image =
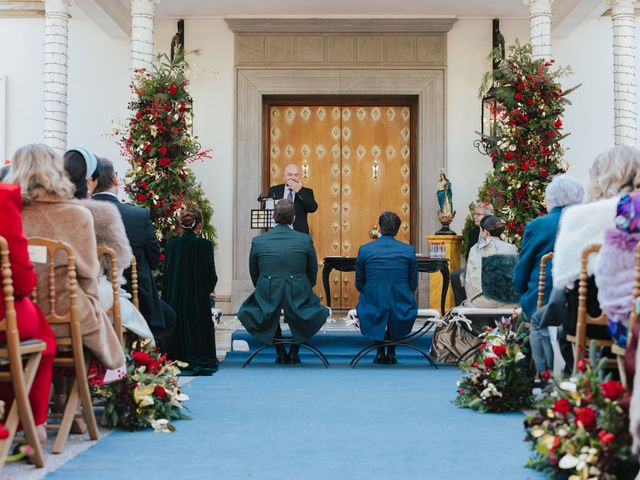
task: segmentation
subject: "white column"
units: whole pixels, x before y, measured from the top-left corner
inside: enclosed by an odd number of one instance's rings
[[[152,66],[153,60],[154,32],[154,14],[155,4],[160,0],[131,0],[132,31],[131,32],[131,64],[132,70],[143,68],[150,70]]]
[[[67,145],[67,111],[68,105],[67,101],[68,79],[68,28],[70,0],[45,0],[45,28],[44,51],[44,142],[60,153],[64,153]]]
[[[524,4],[529,6],[529,22],[530,40],[532,47],[532,59],[549,59],[551,55],[551,16],[552,18],[551,6],[554,0],[523,0]]]
[[[637,136],[636,111],[637,106],[636,99],[636,57],[635,14],[634,10],[637,0],[608,0],[608,5],[611,9],[613,37],[614,102],[614,137],[615,145],[635,145]]]

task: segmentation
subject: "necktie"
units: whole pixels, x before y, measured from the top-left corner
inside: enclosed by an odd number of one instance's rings
[[[287,198],[288,200],[293,201],[293,191],[290,189],[288,189],[288,193]]]

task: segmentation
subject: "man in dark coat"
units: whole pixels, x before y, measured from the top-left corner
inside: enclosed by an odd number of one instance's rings
[[[479,240],[480,226],[480,221],[486,216],[493,214],[493,206],[489,204],[478,204],[474,210],[474,214],[473,218],[474,222],[474,226],[471,230],[468,239],[465,255],[465,259],[468,259],[469,253],[471,249]],[[454,270],[451,274],[450,278],[452,291],[454,296],[454,302],[457,307],[466,299],[466,292],[462,280],[465,275],[465,267]]]
[[[300,172],[298,168],[295,164],[290,164],[285,169],[284,177],[285,183],[273,186],[269,190],[268,196],[277,200],[285,198],[294,202],[295,210],[295,219],[293,223],[294,230],[303,233],[309,234],[309,228],[307,220],[307,214],[315,212],[318,208],[318,205],[314,198],[313,190],[302,186],[300,182]]]
[[[408,335],[411,331],[417,315],[418,308],[413,293],[418,288],[418,266],[414,247],[395,239],[401,222],[397,214],[385,210],[379,217],[379,238],[360,247],[356,261],[356,288],[361,293],[356,307],[362,334],[376,341],[382,342],[385,338],[395,340]],[[395,346],[388,346],[386,356],[384,346],[380,346],[373,363],[397,364]]]
[[[160,257],[160,247],[147,209],[120,202],[117,196],[118,190],[118,179],[111,161],[105,158],[98,158],[102,169],[92,199],[112,202],[116,205],[121,215],[129,241],[136,259],[137,267],[139,302],[139,309],[147,322],[161,351],[166,352],[167,342],[173,331],[176,320],[176,312],[159,297],[151,270],[158,268]],[[131,269],[127,269],[124,273],[127,282],[124,288],[131,294]]]
[[[299,363],[299,344],[303,343],[311,337],[322,327],[330,313],[329,309],[321,305],[317,296],[313,293],[312,288],[316,282],[318,264],[315,250],[310,236],[293,230],[291,225],[294,221],[294,204],[285,198],[276,205],[273,214],[276,225],[272,230],[253,239],[249,261],[250,275],[256,290],[244,301],[237,315],[240,321],[250,334],[263,343],[273,344],[275,338],[281,336],[280,317],[282,309],[295,342],[287,355],[283,345],[276,345],[276,363]]]

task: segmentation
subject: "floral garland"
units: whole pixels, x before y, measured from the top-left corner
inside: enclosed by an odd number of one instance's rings
[[[628,428],[628,415],[619,404],[625,388],[619,383],[610,379],[610,374],[605,376],[606,359],[595,360],[595,346],[591,346],[591,358],[581,360],[578,365],[578,374],[566,381],[554,379],[551,386],[537,404],[537,412],[525,420],[526,440],[530,442],[534,453],[527,463],[527,467],[545,472],[553,476],[569,476],[569,480],[594,479],[613,480],[625,473],[634,478],[637,468],[637,461],[630,451],[631,440]]]
[[[180,209],[192,206],[199,207],[203,214],[203,236],[213,241],[215,237],[215,231],[211,223],[212,208],[202,188],[187,164],[212,157],[209,150],[203,150],[191,132],[193,118],[191,98],[186,89],[189,83],[186,75],[187,65],[181,51],[172,61],[165,55],[159,55],[151,73],[143,69],[136,69],[130,87],[136,99],[129,104],[133,114],[127,119],[127,127],[119,142],[124,157],[128,159],[131,168],[127,171],[124,188],[134,203],[149,209],[161,247],[178,234],[178,213]]]
[[[509,48],[511,54],[505,59],[498,58],[500,67],[486,75],[480,92],[485,92],[491,84],[499,104],[496,111],[501,132],[496,144],[489,152],[493,166],[480,189],[476,203],[488,203],[494,206],[495,213],[505,221],[507,228],[502,238],[519,246],[526,223],[545,213],[544,194],[546,186],[553,175],[566,171],[568,166],[563,160],[564,150],[559,142],[568,135],[562,133],[563,124],[561,118],[566,105],[570,103],[566,96],[577,87],[563,91],[558,78],[569,73],[568,69],[550,70],[554,62],[531,58],[531,46],[517,43]],[[473,226],[473,218],[469,216],[465,224],[465,233]]]
[[[498,327],[494,329],[488,327],[486,332],[480,336],[484,339],[472,361],[461,365],[461,369],[469,373],[458,381],[458,395],[453,403],[460,407],[469,408],[483,412],[496,412],[511,411],[530,406],[532,402],[532,385],[530,377],[523,373],[523,361],[526,357],[522,351],[522,344],[511,327],[515,319],[503,319]]]
[[[121,428],[132,431],[151,427],[156,431],[174,431],[175,427],[170,422],[175,419],[190,419],[182,411],[184,401],[190,398],[179,389],[177,376],[180,372],[179,366],[186,366],[178,362],[170,361],[146,340],[134,342],[126,353],[128,366],[127,375],[120,381],[103,385],[93,385],[94,395],[105,399],[105,418],[108,426]]]

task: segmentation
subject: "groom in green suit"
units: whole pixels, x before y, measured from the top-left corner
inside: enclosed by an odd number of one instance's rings
[[[317,258],[311,237],[307,234],[295,231],[292,227],[295,218],[293,202],[284,198],[276,204],[273,215],[276,226],[271,230],[253,239],[250,253],[249,266],[251,278],[256,290],[245,301],[239,311],[237,316],[248,332],[258,340],[267,344],[273,344],[275,338],[281,338],[280,319],[281,311],[284,310],[285,318],[290,328],[294,342],[288,354],[283,345],[276,345],[276,363],[300,364],[299,354],[299,344],[303,343],[311,337],[322,327],[330,313],[329,309],[321,305],[318,298],[312,291],[317,275]]]

